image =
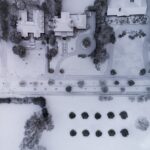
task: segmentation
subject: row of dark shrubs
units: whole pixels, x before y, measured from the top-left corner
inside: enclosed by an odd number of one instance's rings
[[[120,132],[120,134],[124,137],[128,137],[129,135],[129,131],[126,129],[122,129]],[[109,131],[108,129],[108,134],[111,138],[112,137],[116,135],[116,131],[114,129],[110,129]],[[91,136],[90,135],[90,134],[89,130],[86,129],[82,131],[82,135],[85,137]],[[77,131],[73,129],[70,131],[70,136],[74,137],[75,136],[77,135]],[[95,133],[95,134],[97,137],[101,137],[103,133],[101,132],[103,131],[97,130]]]
[[[0,98],[0,104],[4,103],[5,104],[11,104],[9,103],[16,104],[32,104],[40,106],[42,110],[43,117],[46,118],[49,116],[48,109],[47,111],[46,104],[46,99],[43,97],[26,97],[24,98]]]
[[[41,97],[34,97],[36,98],[32,97],[26,97],[24,98],[0,98],[0,103],[6,103],[10,104],[8,103],[22,104],[29,104],[34,103],[32,104],[38,105],[42,108],[46,106],[46,102],[45,98]]]

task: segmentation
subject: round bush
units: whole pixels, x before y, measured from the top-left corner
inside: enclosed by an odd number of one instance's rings
[[[119,81],[114,81],[115,86],[116,85],[119,85],[120,84]]]
[[[79,88],[83,88],[85,83],[84,80],[80,80],[82,81],[78,81],[78,83],[77,83]]]
[[[129,86],[131,86],[135,85],[135,82],[133,80],[129,80],[128,83]]]
[[[83,119],[88,119],[89,115],[87,112],[83,112],[81,115]]]
[[[115,116],[116,115],[112,112],[108,112],[108,114],[107,115],[109,119],[113,119]]]
[[[60,69],[60,73],[63,74],[65,73],[64,69]]]
[[[87,48],[91,46],[91,42],[90,38],[86,37],[87,38],[83,39],[82,43],[85,48]]]
[[[66,92],[70,93],[71,91],[72,93],[72,87],[71,86],[67,86],[66,88]]]
[[[128,130],[126,129],[122,129],[120,132],[123,137],[127,137],[129,134]]]
[[[82,132],[83,136],[87,137],[88,135],[89,137],[90,133],[88,130],[83,130]]]
[[[108,135],[111,136],[115,136],[116,134],[116,132],[112,129],[111,128],[108,132]]]
[[[70,131],[70,136],[72,136],[72,137],[77,135],[77,133],[74,129]]]
[[[72,111],[69,115],[70,120],[71,119],[74,119],[76,116],[77,115],[73,112]]]
[[[116,75],[117,74],[116,70],[112,69],[110,72],[111,75]]]
[[[95,134],[97,137],[101,137],[102,136],[102,132],[99,130],[97,130]]]
[[[119,112],[121,113],[119,114],[122,119],[127,119],[128,117],[128,115],[126,111],[121,111],[123,112]]]
[[[100,113],[96,113],[95,115],[95,119],[97,119],[97,120],[101,118],[101,114]]]
[[[139,74],[142,76],[146,74],[146,69],[142,68],[144,69],[141,69]]]
[[[26,47],[25,47],[22,45],[15,45],[14,47],[13,45],[12,51],[13,49],[13,53],[17,55],[21,58],[24,58],[26,55]]]

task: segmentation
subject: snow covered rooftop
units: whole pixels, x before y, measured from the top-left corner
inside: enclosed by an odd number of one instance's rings
[[[56,37],[57,36],[66,36],[64,35],[69,36],[73,36],[73,28],[71,18],[70,19],[70,14],[66,12],[62,12],[61,14],[61,18],[55,17],[54,21],[55,25],[55,29],[54,29]]]
[[[76,16],[76,14],[72,15],[68,12],[62,12],[61,14],[61,18],[55,17],[54,20],[54,27],[55,35],[58,36],[72,36],[74,35],[73,31],[74,33],[74,27],[76,27],[78,29],[86,29],[86,15],[82,14],[81,15],[77,14]]]
[[[145,0],[109,0],[108,3],[108,8],[107,15],[125,16],[134,15],[141,15],[146,14],[147,6],[147,1]]]
[[[34,35],[34,37],[40,37],[41,33],[44,33],[44,15],[43,11],[39,10],[32,10],[32,11],[29,15],[27,11],[28,10],[21,10],[19,11],[20,19],[18,22],[17,30],[22,33],[23,38],[24,37],[27,37],[29,33],[33,33]]]

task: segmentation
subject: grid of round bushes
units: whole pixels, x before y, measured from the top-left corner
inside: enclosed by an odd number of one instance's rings
[[[124,137],[128,137],[129,135],[129,131],[126,129],[121,129],[120,132],[121,136]],[[83,129],[81,133],[83,137],[89,137],[90,135],[90,131],[88,129],[84,129],[84,131]],[[113,129],[109,129],[107,133],[108,135],[108,136],[112,137],[116,136],[116,131]],[[73,130],[70,130],[70,136],[73,137],[77,136],[77,131],[75,129],[71,129]],[[96,130],[95,132],[95,136],[98,137],[102,137],[103,135],[102,131],[100,130]]]

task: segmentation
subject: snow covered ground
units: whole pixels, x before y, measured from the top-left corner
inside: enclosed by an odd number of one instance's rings
[[[144,68],[143,53],[143,47],[144,39],[140,39],[138,38],[134,40],[132,40],[127,37],[126,37],[122,39],[118,39],[116,43],[115,42],[114,50],[113,61],[112,68],[113,68],[117,71],[118,75],[139,75],[140,70],[143,68]],[[127,46],[128,45],[130,46]]]
[[[149,113],[150,113],[149,107],[150,101],[141,103],[137,102],[132,102],[126,97],[120,97],[115,96],[113,101],[105,102],[99,101],[97,96],[83,96],[85,97],[77,96],[46,96],[49,113],[50,112],[53,117],[54,128],[51,132],[44,131],[40,144],[44,146],[49,150],[61,150],[63,149],[68,150],[85,149],[90,150],[94,148],[96,150],[100,148],[103,150],[121,150],[119,149],[126,150],[126,149],[131,150],[135,149],[138,150],[149,150],[150,148],[149,140],[150,136],[150,128],[145,131],[140,130],[136,128],[136,123],[137,119],[143,117],[150,121]],[[5,150],[19,150],[19,146],[23,138],[24,132],[24,127],[26,120],[30,118],[33,113],[39,111],[39,109],[37,106],[29,105],[13,105],[1,104],[0,107],[0,149]],[[123,137],[120,131],[123,129],[127,129],[129,133],[128,137]],[[126,119],[122,119],[119,112],[126,111],[128,116]],[[87,112],[89,116],[87,119],[83,119],[80,115],[84,112]],[[108,132],[111,128],[116,132],[115,136],[109,136]],[[82,131],[86,129],[89,131],[89,136],[86,137],[82,135]],[[115,116],[113,119],[109,119],[107,115],[109,112],[113,112]],[[70,112],[74,112],[76,116],[74,119],[70,119],[69,116]],[[102,136],[98,137],[94,134],[98,130],[102,131]],[[96,121],[95,117],[96,112],[101,114],[101,118]],[[70,136],[70,132],[72,129],[76,131],[76,136]]]
[[[73,14],[79,13],[83,13],[88,6],[93,5],[93,4],[95,0],[82,0],[82,3],[81,0],[63,0],[63,6],[62,10],[68,12],[72,13]]]
[[[20,150],[19,146],[21,143],[24,136],[24,127],[26,120],[30,118],[33,113],[38,111],[41,109],[34,105],[26,105],[4,104],[0,104],[0,149],[3,150]]]
[[[90,57],[86,58],[84,58],[84,59],[77,56],[73,56],[71,57],[70,57],[66,59],[61,63],[61,67],[59,68],[63,68],[65,71],[65,75],[104,75],[106,71],[108,66],[108,62],[105,63],[101,65],[100,70],[99,72],[97,69],[96,69],[94,64],[93,63],[91,58]]]
[[[119,149],[126,150],[149,150],[150,148],[149,140],[150,136],[150,128],[146,131],[142,131],[136,128],[135,129],[135,124],[136,120],[140,117],[146,117],[150,121],[149,112],[150,114],[149,106],[150,102],[144,103],[131,102],[125,97],[115,97],[113,101],[107,102],[102,102],[98,101],[98,97],[94,96],[90,97],[86,96],[82,97],[72,97],[74,96],[68,97],[59,96],[53,97],[48,97],[48,103],[49,109],[52,114],[55,127],[51,132],[45,132],[41,140],[41,144],[46,146],[48,150],[50,149],[55,150],[61,150],[63,149],[68,150],[72,149],[73,150],[80,149],[78,150],[84,149],[89,150],[93,149],[98,150],[98,149],[105,150],[121,150]],[[120,130],[126,128],[129,132],[129,137],[124,137],[120,134]],[[128,119],[122,120],[119,114],[122,111],[126,111],[128,114]],[[113,138],[108,135],[108,129],[113,129],[116,131],[116,135]],[[108,119],[107,113],[111,111],[114,112],[115,116],[114,119]],[[89,130],[90,134],[88,137],[84,137],[81,132],[85,129]],[[86,112],[89,114],[89,118],[84,120],[81,116],[82,112]],[[101,119],[97,120],[93,117],[98,111],[102,115]],[[98,130],[102,131],[102,137],[96,137],[94,133]],[[70,131],[73,129],[77,131],[77,135],[73,137],[70,136]],[[73,111],[76,115],[76,118],[72,119],[69,118],[69,113]]]
[[[47,72],[47,66],[46,55],[46,51],[43,47],[38,45],[35,49],[27,50],[27,55],[26,57],[22,59],[18,56],[13,53],[12,48],[13,45],[11,43],[7,43],[3,41],[1,41],[0,44],[1,44],[0,51],[0,76],[9,78],[10,76],[13,77],[18,78],[36,77],[41,76]],[[37,44],[39,44],[38,42]]]
[[[1,41],[0,45],[0,76],[2,80],[0,80],[0,93],[14,95],[32,95],[46,96],[49,111],[52,115],[54,123],[54,129],[50,132],[45,131],[39,144],[47,147],[47,150],[100,150],[149,150],[150,146],[149,142],[150,136],[150,128],[146,131],[141,131],[134,126],[139,117],[146,117],[149,122],[150,120],[150,108],[149,110],[150,101],[142,103],[132,102],[126,97],[120,96],[114,96],[114,101],[104,102],[99,101],[98,95],[107,93],[102,93],[100,85],[100,81],[105,80],[108,87],[108,94],[114,95],[114,93],[125,95],[128,93],[132,95],[145,94],[148,90],[150,83],[149,79],[145,76],[142,78],[139,77],[139,71],[145,67],[143,56],[143,52],[144,38],[137,38],[134,40],[129,39],[128,36],[116,40],[118,41],[114,45],[108,45],[110,56],[109,60],[101,66],[99,73],[96,69],[90,57],[83,59],[78,57],[78,54],[82,54],[85,50],[78,47],[82,45],[75,39],[58,42],[59,51],[58,56],[50,63],[50,67],[57,70],[53,75],[47,74],[48,66],[46,58],[46,50],[43,45],[39,45],[34,49],[27,50],[27,58],[21,59],[12,52],[12,44]],[[38,106],[28,105],[6,105],[0,104],[0,150],[19,150],[19,146],[23,138],[25,121],[35,112],[39,111]],[[83,13],[88,6],[93,4],[95,0],[67,0],[63,0],[63,11],[74,13]],[[134,26],[116,26],[115,31],[117,35],[126,29],[133,30],[138,30],[142,27]],[[109,72],[111,69],[115,69],[120,78],[116,79],[111,77]],[[135,86],[129,87],[128,80],[131,80],[130,75],[136,75],[136,79],[132,78],[135,82]],[[128,118],[124,120],[120,118],[119,112],[126,111],[128,115]],[[129,133],[128,137],[123,137],[120,132],[122,129],[127,129]],[[112,129],[116,132],[115,136],[111,137],[107,134],[110,129]],[[89,116],[88,119],[82,119],[81,113],[87,112]],[[77,115],[73,120],[69,118],[69,112],[73,112]],[[83,89],[79,87],[78,82],[80,80],[85,80]],[[113,119],[109,119],[107,115],[108,112],[113,112],[115,116]],[[66,93],[66,86],[72,86],[72,93]],[[89,136],[85,137],[81,132],[85,129],[89,131]],[[95,134],[98,129],[102,132],[102,136],[97,138]],[[77,135],[73,137],[70,136],[70,131],[75,129]],[[101,117],[98,121],[94,117],[96,113],[101,113]],[[63,45],[68,46],[68,52],[63,52]],[[60,77],[59,69],[64,69],[64,74]],[[114,85],[114,81],[119,81],[119,85]],[[94,28],[95,23],[91,18],[93,25],[89,24]],[[55,80],[54,84],[48,81],[53,81],[53,76]],[[24,81],[24,85],[18,84],[22,81]],[[82,37],[78,36],[81,43]],[[93,31],[87,33],[92,35]],[[70,78],[66,76],[64,75],[71,75]],[[124,93],[120,91],[125,89]]]
[[[47,69],[46,53],[45,49],[43,49],[39,47],[32,49],[27,51],[27,55],[24,59],[20,59],[18,56],[13,53],[11,49],[10,48],[7,52],[7,64],[8,70],[9,75],[17,77],[36,77],[41,76],[41,75],[46,73]]]
[[[140,37],[137,37],[134,39],[133,40],[129,38],[129,35],[131,35],[135,32],[139,32],[141,30],[145,33],[147,33],[147,26],[133,25],[116,25],[118,26],[113,26],[116,36],[117,39],[115,44],[111,46],[106,50],[111,51],[113,51],[110,56],[111,62],[112,62],[109,67],[116,70],[117,71],[117,75],[122,76],[126,76],[131,75],[138,76],[141,69],[145,68],[146,66],[145,62],[146,60],[144,57],[145,54],[144,54],[147,50],[145,46],[145,43],[147,36],[139,38]],[[120,38],[119,39],[118,35],[123,33],[125,30],[126,34],[124,37]]]

